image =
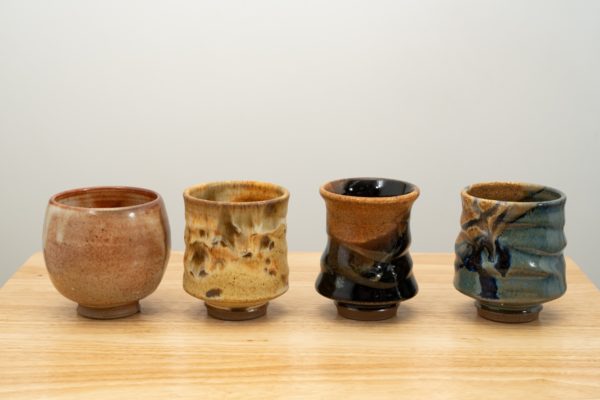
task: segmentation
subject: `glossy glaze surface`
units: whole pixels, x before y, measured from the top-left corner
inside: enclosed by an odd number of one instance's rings
[[[367,312],[372,311],[381,314],[383,309],[414,296],[417,292],[417,284],[412,272],[412,260],[409,253],[409,247],[411,239],[409,225],[411,207],[420,193],[415,185],[400,181],[376,178],[353,178],[339,180],[327,183],[321,187],[320,192],[326,203],[328,243],[321,260],[321,272],[316,283],[316,290],[324,296],[334,300],[346,308],[340,312],[346,317],[348,308]],[[389,314],[382,313],[388,317],[395,314],[395,310]]]
[[[57,194],[50,199],[46,213],[43,235],[44,255],[50,278],[58,291],[66,297],[80,304],[80,313],[88,317],[107,318],[126,316],[139,310],[138,301],[153,292],[161,281],[170,253],[170,231],[165,207],[161,197],[155,192],[144,189],[124,187],[97,187],[73,190]]]
[[[494,182],[471,185],[461,192],[462,204],[461,231],[456,241],[456,253],[454,286],[461,292],[478,300],[480,313],[483,317],[486,312],[494,319],[494,313],[517,313],[532,312],[531,319],[536,319],[534,314],[540,311],[539,305],[562,295],[566,291],[564,249],[566,245],[563,229],[565,221],[564,210],[566,198],[560,191],[540,185],[503,182]]]
[[[232,181],[202,184],[186,189],[184,194],[186,226],[183,287],[189,294],[204,300],[210,307],[211,315],[221,318],[231,309],[245,309],[250,313],[287,290],[289,270],[287,261],[286,218],[289,194],[286,189],[273,184],[250,181]]]

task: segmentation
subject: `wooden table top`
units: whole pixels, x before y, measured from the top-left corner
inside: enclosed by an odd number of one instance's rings
[[[163,399],[168,397],[264,399],[278,397],[361,398],[470,399],[537,399],[600,399],[600,293],[571,260],[567,261],[569,289],[564,297],[545,305],[539,321],[518,325],[499,324],[478,318],[472,300],[458,293],[452,286],[452,256],[448,254],[414,254],[414,271],[421,290],[415,298],[401,304],[397,318],[378,322],[358,322],[338,317],[333,303],[317,294],[313,284],[319,269],[319,253],[290,253],[290,291],[270,304],[266,318],[242,322],[227,322],[208,318],[203,303],[182,291],[182,254],[174,251],[165,277],[157,291],[141,302],[142,313],[125,319],[106,321],[89,320],[75,314],[75,304],[62,297],[50,284],[40,253],[33,255],[0,290],[0,398],[19,399],[48,398],[83,399]]]

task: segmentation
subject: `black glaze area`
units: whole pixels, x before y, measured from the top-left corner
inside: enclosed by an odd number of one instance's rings
[[[341,302],[374,303],[394,303],[412,298],[418,291],[417,283],[412,274],[412,260],[407,250],[408,246],[408,241],[399,240],[400,247],[396,247],[392,253],[387,253],[392,257],[387,261],[382,261],[370,258],[331,239],[321,259],[321,272],[316,283],[316,289],[321,295]]]
[[[484,261],[491,263],[493,267],[502,277],[506,277],[512,265],[512,256],[510,248],[501,244],[500,237],[505,234],[505,230],[520,222],[524,225],[516,229],[528,229],[528,225],[533,225],[548,218],[548,214],[563,206],[549,205],[539,205],[532,209],[525,208],[519,213],[509,219],[507,206],[497,202],[494,206],[480,213],[472,219],[465,222],[460,226],[464,233],[474,226],[481,229],[472,231],[465,242],[456,248],[455,271],[464,268],[471,272],[477,272],[481,288],[480,298],[499,300],[497,280],[489,271],[483,268]],[[532,195],[537,196],[542,191],[538,191]],[[523,242],[523,247],[527,247],[527,243]]]
[[[332,188],[334,193],[342,195],[358,197],[389,197],[407,194],[415,190],[414,185],[404,182],[395,180],[383,179],[349,179],[347,180],[332,182]]]
[[[494,269],[504,278],[510,269],[512,258],[510,249],[502,245],[498,239],[502,233],[502,226],[512,224],[525,216],[526,212],[512,219],[507,219],[507,210],[502,211],[498,203],[476,217],[462,224],[461,228],[465,231],[474,226],[482,226],[481,233],[469,238],[469,243],[456,252],[455,269],[465,268],[469,271],[478,273],[481,289],[480,297],[490,299],[499,299],[496,278],[483,268],[483,263],[484,259],[493,264]]]
[[[493,264],[494,269],[498,271],[504,278],[511,267],[511,253],[509,248],[502,246],[498,238],[501,232],[499,227],[503,224],[510,224],[522,218],[525,214],[520,215],[516,219],[510,220],[506,219],[506,211],[499,212],[499,203],[492,207],[473,219],[464,223],[461,228],[465,231],[474,226],[483,226],[482,233],[470,238],[468,245],[464,247],[462,251],[457,251],[457,255],[455,265],[455,269],[465,268],[469,271],[478,273],[481,289],[480,297],[491,299],[498,299],[498,288],[496,280],[488,271],[483,268],[484,257],[489,262]]]
[[[469,250],[464,254],[457,254],[455,262],[455,269],[465,268],[469,271],[473,272],[477,272],[481,288],[480,297],[490,299],[499,299],[497,292],[498,288],[496,280],[488,271],[484,269],[482,261],[484,257],[493,264],[494,268],[504,277],[510,269],[511,263],[511,254],[509,249],[501,246],[498,240],[493,243],[487,243],[483,240],[477,242],[477,246],[470,246]]]

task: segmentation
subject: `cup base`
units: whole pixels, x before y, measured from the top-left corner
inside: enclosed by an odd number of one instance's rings
[[[475,302],[478,314],[482,318],[496,322],[507,323],[522,323],[531,322],[537,320],[542,309],[542,305],[537,305],[521,309],[502,309],[494,307],[490,307],[478,302]]]
[[[224,308],[216,307],[207,303],[205,303],[209,317],[210,316],[217,319],[229,321],[241,321],[255,319],[266,315],[268,303],[257,306],[244,308]]]
[[[100,319],[104,320],[121,318],[130,316],[139,312],[140,312],[140,305],[138,300],[134,302],[119,306],[107,308],[96,308],[84,306],[79,304],[77,308],[77,313],[82,316],[87,318],[96,319]]]
[[[335,302],[337,309],[339,315],[349,319],[361,321],[376,321],[388,319],[396,316],[399,304],[399,303],[384,305],[373,305],[375,306],[362,305],[340,302]]]

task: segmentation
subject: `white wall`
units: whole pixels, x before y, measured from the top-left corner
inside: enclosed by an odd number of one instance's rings
[[[0,282],[4,281],[33,252],[41,249],[41,230],[46,201],[51,194],[68,188],[105,184],[135,185],[155,189],[164,195],[171,220],[174,249],[182,249],[183,216],[182,190],[188,185],[209,180],[254,179],[276,182],[290,188],[289,243],[292,250],[321,251],[325,243],[323,202],[318,195],[318,186],[328,179],[355,176],[382,176],[409,180],[421,186],[422,196],[416,203],[412,221],[414,251],[451,252],[458,229],[460,188],[472,182],[487,180],[531,181],[557,187],[567,193],[567,252],[600,284],[597,256],[600,130],[600,1],[346,1],[80,1],[0,1],[0,6],[0,109],[1,247]]]

